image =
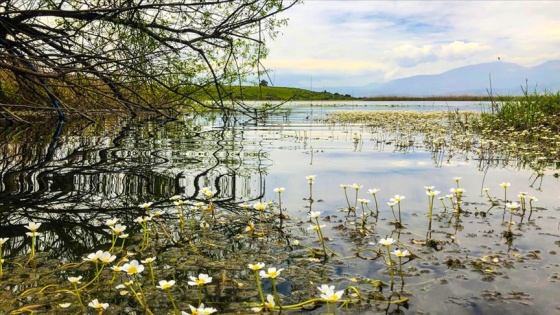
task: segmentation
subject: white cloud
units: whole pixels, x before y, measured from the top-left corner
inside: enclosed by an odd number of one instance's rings
[[[282,16],[290,19],[288,26],[281,29],[281,35],[269,45],[270,54],[264,64],[279,74],[296,74],[312,76],[318,80],[323,76],[333,83],[340,77],[340,84],[357,85],[415,75],[440,73],[464,65],[495,61],[498,55],[504,60],[527,66],[535,65],[551,59],[560,59],[560,20],[558,16],[560,1],[341,1],[329,1],[309,0],[302,5],[297,5]]]

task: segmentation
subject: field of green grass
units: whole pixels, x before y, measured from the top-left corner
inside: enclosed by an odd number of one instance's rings
[[[317,92],[298,88],[282,87],[258,86],[232,86],[228,88],[227,92],[231,93],[235,99],[254,100],[348,100],[353,99],[349,94],[344,95],[337,93],[332,93],[327,91]]]

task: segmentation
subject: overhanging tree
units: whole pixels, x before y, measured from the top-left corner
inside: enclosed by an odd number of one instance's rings
[[[64,112],[76,112],[84,115],[96,111],[118,111],[124,109],[133,114],[144,111],[150,111],[172,117],[179,106],[205,107],[224,110],[223,99],[229,95],[224,86],[243,80],[260,69],[260,60],[266,56],[266,42],[276,36],[278,28],[286,22],[275,16],[296,4],[299,0],[219,0],[213,1],[193,0],[0,0],[0,113],[11,119],[21,119],[12,110],[18,107],[33,110],[56,109],[59,119],[64,119]]]

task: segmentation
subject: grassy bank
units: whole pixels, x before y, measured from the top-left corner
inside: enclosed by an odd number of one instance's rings
[[[481,116],[481,126],[486,129],[503,130],[528,131],[535,131],[542,128],[549,129],[554,132],[560,132],[560,91],[555,93],[549,92],[541,94],[537,93],[530,94],[526,92],[524,96],[513,98],[499,98],[492,102],[493,106],[493,113],[486,113]]]

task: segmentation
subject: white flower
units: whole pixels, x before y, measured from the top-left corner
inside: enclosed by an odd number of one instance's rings
[[[189,304],[189,306],[192,315],[209,315],[214,313],[217,312],[217,309],[210,307],[205,307],[205,306],[202,302],[198,308],[196,308]],[[183,311],[182,311],[181,315],[187,315],[189,314]]]
[[[121,269],[123,271],[130,275],[132,275],[140,273],[144,270],[144,266],[139,264],[140,263],[136,260],[133,260],[129,263],[127,263],[122,266]]]
[[[276,188],[275,187],[274,192],[281,194],[280,193],[284,192],[285,188],[283,187],[279,187],[281,188]]]
[[[396,203],[398,203],[407,197],[404,196],[396,195],[395,194],[394,198],[390,199]]]
[[[277,277],[280,273],[280,272],[284,270],[285,269],[277,269],[273,267],[269,268],[268,268],[267,272],[261,271],[260,270],[259,276],[262,278],[269,278],[273,279]]]
[[[179,195],[175,195],[171,197],[170,196],[170,200],[174,201],[178,201],[183,197]]]
[[[357,199],[357,201],[363,204],[368,204],[370,201],[371,200],[365,199]]]
[[[69,282],[75,284],[81,283],[80,281],[82,278],[82,276],[78,276],[80,277],[68,277]]]
[[[358,185],[355,183],[353,183],[352,186],[355,190],[358,190],[362,188],[364,186],[362,185]]]
[[[313,218],[318,218],[322,212],[318,211],[311,211],[310,213],[310,217]]]
[[[512,185],[508,182],[503,182],[499,185],[504,188],[504,189],[511,186]]]
[[[86,258],[82,259],[85,261],[90,261],[94,262],[94,263],[98,261],[100,256],[103,254],[103,251],[99,250],[97,252],[88,254]]]
[[[429,196],[433,197],[441,193],[439,192],[441,191],[435,190],[428,190],[427,189],[426,194]]]
[[[126,230],[127,226],[120,224],[115,224],[117,225],[110,226],[111,230],[117,235],[118,235],[125,230]]]
[[[27,226],[23,226],[32,232],[36,232],[39,228],[41,225],[41,223],[29,222]]]
[[[211,188],[209,187],[203,187],[201,191],[201,194],[205,196],[207,198],[212,198],[216,192],[211,190]]]
[[[88,305],[89,306],[97,310],[104,309],[108,308],[109,304],[107,303],[102,303],[98,302],[98,299],[93,299],[95,300],[90,301]]]
[[[267,300],[265,303],[264,308],[270,310],[274,309],[275,305],[275,303],[273,295],[269,294],[267,294]],[[250,309],[255,312],[261,312],[263,308],[264,307],[254,307]]]
[[[343,293],[344,293],[344,290],[334,291],[334,286],[328,286],[324,285],[320,288],[322,288],[325,290],[320,292],[322,293],[320,296],[322,299],[328,302],[336,302],[341,298]]]
[[[329,286],[326,284],[322,284],[321,287],[317,287],[317,288],[320,292],[320,293],[324,294],[330,291],[334,291],[335,287],[333,286]]]
[[[310,175],[305,177],[308,181],[308,183],[312,184],[315,179],[316,175]]]
[[[152,218],[152,216],[140,216],[133,220],[135,222],[140,223],[138,224],[146,223],[146,222],[151,220]]]
[[[128,238],[129,236],[129,234],[123,233],[119,235],[119,238],[124,239]]]
[[[516,202],[512,202],[510,203],[506,203],[506,207],[510,209],[510,210],[514,210],[520,207],[520,205]]]
[[[402,251],[398,249],[392,252],[395,256],[400,257],[406,257],[410,255],[410,252],[407,250]]]
[[[109,219],[104,223],[108,226],[111,227],[115,225],[118,221],[118,219],[116,218],[111,218],[113,219]]]
[[[153,215],[154,217],[158,217],[166,213],[165,212],[164,210],[158,210],[154,212]]]
[[[266,209],[266,203],[262,203],[258,202],[253,205],[253,208],[256,210],[262,211]]]
[[[108,264],[116,259],[116,256],[111,254],[110,252],[104,252],[97,258],[104,264]]]
[[[372,195],[377,195],[375,194],[381,190],[376,188],[375,188],[373,189],[369,189],[368,192],[369,193]]]
[[[159,282],[159,286],[156,286],[159,288],[165,290],[171,288],[175,283],[175,281],[173,280],[168,281],[166,280],[160,280]]]
[[[141,204],[140,203],[139,208],[145,209],[148,209],[153,203],[154,202],[149,202]]]
[[[325,225],[316,225],[310,224],[310,226],[306,229],[311,230],[317,231],[321,228],[325,227]]]
[[[252,264],[248,264],[248,267],[253,270],[255,271],[258,270],[262,269],[265,265],[264,263],[260,262],[254,265]]]
[[[255,227],[254,223],[251,220],[249,223],[248,221],[248,225],[245,229],[246,232],[250,232],[254,231]]]
[[[149,264],[155,261],[156,259],[156,257],[153,257],[149,258],[144,259],[146,260],[141,260],[142,264],[143,263]]]
[[[59,307],[64,308],[68,308],[71,304],[72,303],[61,303],[60,302]]]
[[[397,241],[391,238],[387,238],[385,239],[381,239],[380,238],[379,243],[385,246],[390,246],[390,245],[395,243]]]
[[[206,274],[199,274],[198,278],[194,277],[195,276],[190,276],[191,281],[188,282],[189,285],[195,285],[200,286],[211,282],[212,281],[212,277],[210,277]]]

